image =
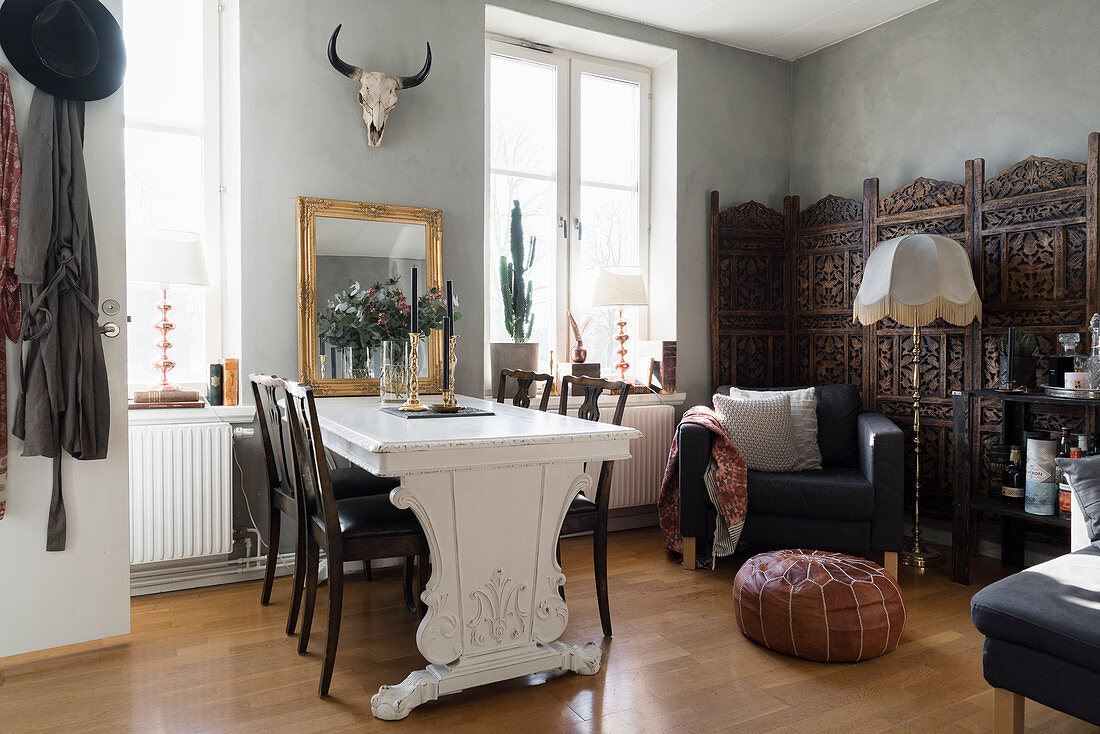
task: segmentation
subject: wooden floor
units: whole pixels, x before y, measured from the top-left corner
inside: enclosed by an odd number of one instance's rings
[[[341,643],[329,700],[316,697],[326,608],[320,599],[311,655],[297,656],[294,639],[283,635],[289,583],[279,580],[270,607],[260,607],[258,582],[136,598],[132,606],[133,633],[126,637],[0,660],[0,731],[270,732],[275,731],[621,732],[720,731],[755,732],[986,732],[991,730],[993,695],[980,673],[980,636],[971,625],[968,604],[972,592],[1001,573],[992,563],[977,563],[970,588],[952,584],[942,568],[921,577],[904,568],[901,579],[910,617],[899,648],[885,657],[853,665],[806,662],[768,651],[743,638],[736,628],[730,592],[738,561],[724,564],[717,572],[686,571],[665,555],[655,529],[613,534],[610,544],[610,588],[615,638],[603,641],[604,665],[598,676],[536,676],[464,692],[418,708],[403,722],[380,722],[370,715],[370,697],[383,683],[395,684],[424,663],[414,646],[416,619],[403,610],[398,577],[386,576],[346,587]],[[588,539],[570,539],[562,547],[571,615],[565,641],[601,640]],[[1094,732],[1094,728],[1029,701],[1027,715],[1028,732]]]

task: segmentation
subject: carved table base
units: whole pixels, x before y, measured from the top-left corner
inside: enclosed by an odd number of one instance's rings
[[[405,718],[413,708],[447,694],[459,692],[466,688],[501,681],[520,676],[556,670],[570,671],[584,675],[594,675],[600,671],[602,652],[595,644],[590,642],[581,647],[558,642],[548,644],[536,643],[521,651],[513,650],[505,655],[490,655],[474,663],[466,662],[450,665],[433,664],[412,673],[401,683],[395,686],[383,685],[370,701],[374,717],[386,720],[399,720]]]
[[[382,686],[372,700],[372,713],[380,719],[403,719],[415,706],[464,689],[535,673],[562,669],[592,676],[600,670],[601,650],[593,643],[580,647],[557,642],[568,622],[568,608],[559,591],[565,580],[556,556],[558,536],[568,507],[576,494],[591,487],[591,478],[583,473],[583,462],[567,460],[554,463],[533,463],[408,474],[390,498],[398,508],[411,508],[423,527],[431,550],[432,574],[421,597],[428,608],[416,635],[418,649],[432,665],[412,673],[397,686]]]

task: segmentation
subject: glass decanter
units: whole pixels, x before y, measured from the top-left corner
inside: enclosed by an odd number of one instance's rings
[[[1090,320],[1089,329],[1091,336],[1091,351],[1086,363],[1086,367],[1085,371],[1088,373],[1090,390],[1100,389],[1100,314],[1094,314]]]
[[[1077,347],[1080,342],[1081,337],[1079,333],[1074,332],[1072,333],[1062,333],[1058,335],[1058,340],[1062,347],[1062,353],[1057,357],[1072,359],[1073,371],[1085,371],[1085,364],[1087,360],[1087,355],[1077,353]]]

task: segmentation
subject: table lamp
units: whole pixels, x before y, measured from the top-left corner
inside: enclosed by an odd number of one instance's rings
[[[595,286],[592,304],[595,307],[617,307],[619,311],[619,319],[616,324],[619,328],[619,332],[614,338],[619,344],[618,354],[621,360],[614,367],[620,371],[621,380],[626,380],[626,372],[630,366],[626,359],[627,351],[626,344],[629,338],[625,331],[626,322],[623,316],[623,307],[648,306],[648,299],[646,287],[640,267],[602,267]]]
[[[867,260],[861,284],[853,306],[853,320],[867,325],[888,317],[905,326],[913,327],[912,365],[913,435],[915,480],[914,519],[913,535],[899,557],[900,563],[919,568],[942,565],[944,558],[936,549],[922,546],[920,524],[920,433],[921,389],[920,385],[921,325],[926,326],[941,318],[957,326],[964,326],[976,319],[981,320],[982,305],[974,281],[969,257],[957,242],[945,236],[913,233],[883,241],[873,250]]]
[[[162,300],[154,306],[160,316],[154,320],[153,329],[161,335],[155,346],[160,350],[159,358],[152,363],[161,375],[160,382],[150,386],[148,391],[157,392],[181,389],[179,385],[169,383],[167,374],[176,364],[167,354],[172,345],[167,336],[176,326],[167,316],[172,307],[167,298],[168,286],[209,286],[209,279],[200,239],[197,234],[184,231],[157,229],[136,229],[129,232],[127,238],[127,281],[132,284],[156,285],[162,289]]]

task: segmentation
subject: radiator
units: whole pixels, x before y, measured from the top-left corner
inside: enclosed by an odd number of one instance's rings
[[[652,506],[656,504],[671,444],[675,411],[673,405],[649,405],[629,407],[629,402],[624,414],[623,425],[636,428],[644,434],[642,438],[630,441],[631,459],[615,462],[610,500],[610,509],[630,507]],[[613,414],[613,409],[605,409],[601,404],[601,421],[609,422]],[[592,479],[597,480],[599,474],[595,474]]]
[[[228,555],[232,549],[232,445],[231,426],[227,423],[200,423],[184,425],[149,425],[129,426],[130,563],[140,564]]]

